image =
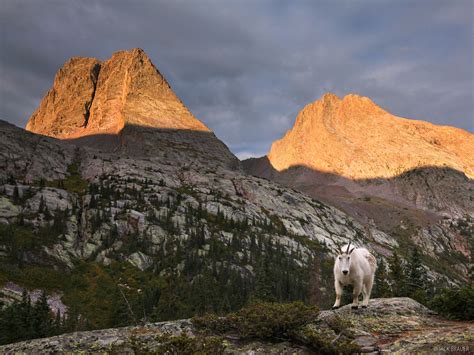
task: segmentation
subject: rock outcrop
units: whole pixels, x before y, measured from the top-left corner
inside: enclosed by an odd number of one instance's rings
[[[318,351],[317,344],[325,340],[336,344],[345,338],[358,345],[361,352],[396,352],[407,353],[426,352],[430,353],[471,352],[474,341],[474,325],[470,322],[462,322],[448,321],[437,316],[427,308],[409,298],[392,298],[370,300],[369,308],[356,311],[351,310],[348,305],[336,311],[323,311],[312,321],[300,328],[293,330],[293,338],[301,340],[297,341],[288,340],[272,341],[265,339],[242,339],[233,332],[225,333],[208,332],[204,333],[190,320],[181,320],[169,322],[151,323],[140,326],[72,333],[54,337],[21,342],[0,347],[1,353],[36,352],[125,352],[133,354],[154,351],[176,350],[181,342],[190,346],[194,340],[199,345],[198,339],[211,343],[225,354],[277,353],[310,354]],[[308,334],[314,334],[317,340],[313,349],[307,345]]]

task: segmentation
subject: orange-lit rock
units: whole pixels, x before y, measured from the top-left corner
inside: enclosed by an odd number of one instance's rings
[[[43,99],[39,107],[32,115],[26,127],[28,131],[59,138],[73,138],[106,133],[118,134],[126,125],[135,125],[160,129],[172,129],[211,132],[204,124],[195,118],[174,93],[165,79],[155,67],[143,50],[134,49],[130,51],[118,51],[108,61],[101,62],[93,58],[72,58],[61,68],[55,78],[53,87]]]
[[[465,173],[470,178],[474,178],[474,135],[458,128],[434,125],[427,122],[411,120],[394,116],[378,106],[368,98],[351,94],[341,99],[332,94],[325,94],[322,98],[306,106],[298,115],[293,128],[281,139],[274,142],[268,155],[269,161],[274,168],[280,171],[296,166],[305,166],[317,171],[331,173],[352,179],[383,178],[390,178],[412,169],[422,167],[449,167]]]

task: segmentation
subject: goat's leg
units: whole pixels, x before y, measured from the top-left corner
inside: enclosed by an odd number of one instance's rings
[[[364,296],[363,307],[367,307],[370,297],[373,285],[374,280],[374,276],[372,275],[367,281],[365,284],[366,293]]]
[[[368,297],[367,288],[367,284],[364,279],[364,282],[362,288],[362,293],[363,297],[362,308],[366,308],[367,307]]]
[[[335,309],[339,308],[340,306],[343,289],[339,281],[337,280],[335,280],[335,281],[336,301],[332,308]]]
[[[358,309],[359,302],[359,298],[362,288],[363,283],[362,280],[358,280],[354,283],[353,292],[353,298],[352,309]]]

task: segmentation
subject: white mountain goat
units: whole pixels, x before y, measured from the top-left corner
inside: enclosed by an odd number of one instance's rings
[[[353,299],[352,308],[357,310],[359,303],[359,296],[362,291],[363,295],[363,302],[362,307],[366,309],[372,289],[376,267],[376,259],[366,248],[357,248],[350,243],[342,247],[339,255],[335,258],[334,272],[335,282],[336,300],[333,309],[339,308],[344,285],[353,285]]]

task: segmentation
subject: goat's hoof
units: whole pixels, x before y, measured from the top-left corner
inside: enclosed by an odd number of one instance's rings
[[[367,308],[367,305],[363,305],[362,308]]]
[[[354,305],[350,307],[353,309],[356,310],[358,309],[358,306]]]
[[[339,306],[334,306],[333,305],[332,310],[335,310],[341,307]]]

